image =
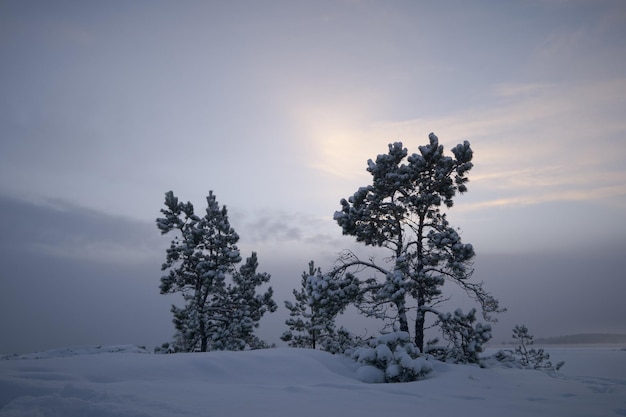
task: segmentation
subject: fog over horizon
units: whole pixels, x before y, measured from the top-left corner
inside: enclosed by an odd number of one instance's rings
[[[169,305],[183,301],[177,295],[159,295],[160,269],[172,236],[161,236],[154,221],[138,221],[57,202],[44,205],[0,196],[0,220],[2,263],[0,286],[0,326],[4,336],[0,342],[0,354],[21,353],[77,345],[103,345],[131,343],[152,348],[170,340],[174,333]],[[615,241],[605,245],[561,253],[527,252],[512,253],[482,252],[478,246],[473,280],[482,281],[509,311],[499,315],[492,343],[509,341],[514,324],[525,324],[537,338],[583,333],[626,333],[626,325],[622,319],[626,313],[626,305],[622,302],[624,283],[621,274],[624,243]],[[271,284],[280,310],[264,317],[258,334],[268,342],[284,345],[278,338],[288,327],[283,323],[289,314],[282,302],[293,299],[291,291],[299,287],[301,274],[311,259],[324,269],[328,269],[341,249],[360,250],[348,237],[342,237],[338,225],[335,235],[318,236],[317,240],[288,239],[279,231],[271,232],[273,225],[263,232],[267,240],[254,243],[246,237],[249,225],[244,222],[239,226],[237,216],[231,216],[231,224],[240,235],[239,247],[244,258],[254,249],[259,255],[260,271],[272,274]],[[353,316],[341,321],[358,334],[365,334],[364,324]],[[303,234],[307,224],[287,223],[283,224],[294,237]],[[473,305],[458,293],[454,295],[452,307],[468,308]],[[313,253],[323,254],[318,258],[306,257]],[[252,231],[261,232],[258,227],[252,226]],[[567,277],[565,282],[553,277]],[[194,205],[199,211],[202,202]],[[614,289],[603,293],[602,288]]]
[[[479,281],[508,309],[494,329],[494,343],[508,339],[514,324],[525,324],[537,338],[582,333],[626,333],[626,275],[623,265],[626,236],[626,2],[619,0],[578,1],[520,0],[505,2],[325,1],[162,2],[158,1],[109,2],[10,0],[0,2],[0,220],[0,353],[24,352],[78,344],[133,343],[154,346],[170,340],[174,332],[169,309],[177,297],[159,295],[160,269],[170,237],[160,235],[154,223],[169,189],[202,212],[209,189],[228,210],[244,258],[256,250],[262,271],[270,273],[279,311],[262,319],[260,337],[277,343],[288,313],[282,304],[300,284],[300,276],[310,260],[327,270],[342,249],[370,251],[342,234],[332,217],[340,201],[371,182],[366,161],[388,151],[387,144],[399,141],[414,154],[433,131],[449,156],[451,147],[468,139],[475,154],[467,193],[457,197],[447,219],[476,250],[474,280]],[[450,305],[471,306],[455,295]]]

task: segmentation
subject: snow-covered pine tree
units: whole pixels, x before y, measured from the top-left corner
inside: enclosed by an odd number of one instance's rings
[[[169,273],[161,278],[160,290],[162,294],[181,293],[185,304],[182,308],[172,305],[173,320],[176,330],[173,351],[205,351],[213,349],[242,349],[253,340],[252,330],[265,312],[275,310],[275,303],[271,300],[272,292],[271,288],[263,295],[256,295],[256,287],[269,282],[269,275],[256,273],[257,261],[255,253],[238,272],[235,267],[242,260],[236,244],[240,238],[229,223],[226,206],[220,207],[212,190],[207,197],[207,207],[205,215],[201,217],[195,214],[192,203],[183,203],[170,191],[165,194],[165,208],[160,211],[165,217],[156,219],[156,223],[162,234],[177,233],[166,252],[166,260],[161,269]],[[228,276],[232,276],[232,283],[227,283]]]
[[[329,332],[334,331],[334,319],[330,322],[325,322],[311,307],[309,303],[309,296],[307,292],[307,278],[317,274],[321,275],[321,270],[315,267],[314,261],[309,261],[309,270],[302,273],[301,280],[301,288],[293,290],[295,302],[288,301],[284,301],[285,307],[290,311],[290,316],[285,322],[289,329],[282,334],[281,340],[286,341],[292,347],[317,349],[320,337],[324,331]]]
[[[259,325],[261,319],[265,313],[276,311],[277,306],[272,297],[273,291],[270,286],[264,294],[256,294],[257,288],[270,282],[270,274],[257,272],[258,264],[257,255],[254,251],[241,267],[239,271],[232,276],[233,284],[228,286],[228,295],[227,304],[231,310],[230,321],[222,337],[217,339],[214,344],[214,349],[241,350],[248,348],[256,349],[267,345],[254,335],[254,331]]]
[[[437,320],[437,324],[441,329],[443,337],[448,343],[447,349],[438,349],[442,354],[433,353],[438,359],[452,361],[458,363],[479,363],[479,354],[483,352],[485,344],[491,339],[491,325],[479,323],[474,324],[476,320],[476,309],[472,308],[467,314],[463,313],[460,309],[455,310],[454,313],[440,313]]]
[[[558,362],[555,367],[550,360],[550,355],[543,350],[545,349],[536,349],[530,346],[534,344],[534,336],[529,333],[528,328],[524,325],[515,325],[513,331],[513,339],[518,340],[519,344],[515,349],[514,353],[517,357],[517,359],[522,366],[526,368],[550,370],[559,370],[564,365],[564,361]]]
[[[437,137],[431,132],[428,145],[419,147],[420,154],[409,154],[400,142],[389,144],[389,152],[378,156],[375,161],[369,160],[367,170],[373,177],[372,184],[361,188],[350,198],[341,200],[342,210],[335,212],[334,218],[345,234],[354,236],[358,242],[388,250],[387,263],[379,265],[372,259],[366,261],[347,251],[329,275],[340,279],[351,271],[368,269],[378,277],[359,282],[361,298],[354,304],[366,315],[394,320],[399,331],[409,333],[412,319],[415,345],[423,352],[426,313],[440,314],[435,308],[442,299],[442,286],[447,280],[459,286],[479,303],[485,320],[492,320],[491,313],[502,311],[497,300],[484,290],[482,283],[470,282],[474,252],[472,245],[463,243],[457,231],[450,226],[441,208],[452,208],[455,195],[467,191],[467,173],[471,170],[473,153],[468,141],[452,148],[453,157],[445,156]]]
[[[301,288],[292,290],[296,302],[285,301],[285,306],[290,312],[290,316],[285,322],[290,329],[282,334],[281,339],[288,342],[290,346],[315,349],[320,348],[334,352],[339,351],[348,342],[349,336],[344,329],[337,330],[335,324],[335,316],[347,306],[346,297],[354,297],[358,288],[346,280],[331,280],[330,289],[328,278],[323,275],[320,268],[315,267],[314,261],[309,261],[308,270],[302,273]],[[337,299],[337,292],[341,290],[341,297]]]

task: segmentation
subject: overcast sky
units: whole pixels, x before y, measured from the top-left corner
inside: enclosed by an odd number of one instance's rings
[[[154,223],[168,190],[202,210],[209,190],[228,208],[244,257],[257,250],[262,270],[270,273],[280,307],[297,286],[310,258],[327,267],[338,251],[353,244],[331,219],[341,200],[370,182],[366,160],[386,151],[388,142],[402,141],[412,154],[434,131],[447,150],[468,139],[475,153],[468,193],[458,198],[448,217],[477,251],[474,279],[483,281],[509,310],[498,325],[496,339],[507,339],[513,324],[524,323],[538,336],[591,332],[626,332],[626,276],[623,265],[626,241],[626,3],[620,0],[420,1],[27,1],[0,1],[0,269],[0,354],[80,344],[138,343],[154,347],[173,335],[169,306],[177,298],[158,294],[160,270],[170,238],[160,235]],[[262,334],[275,343],[285,327],[283,307],[262,326]]]

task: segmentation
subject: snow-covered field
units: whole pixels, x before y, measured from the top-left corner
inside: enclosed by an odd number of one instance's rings
[[[560,372],[551,374],[542,372],[498,367],[483,369],[476,366],[435,363],[433,372],[425,381],[397,384],[370,384],[358,381],[353,363],[346,358],[318,351],[284,348],[255,351],[160,355],[150,354],[132,345],[65,349],[35,354],[6,357],[0,361],[0,416],[118,417],[207,416],[291,416],[304,417],[413,415],[418,416],[569,416],[626,416],[626,350],[619,348],[548,348],[553,360],[567,362]]]

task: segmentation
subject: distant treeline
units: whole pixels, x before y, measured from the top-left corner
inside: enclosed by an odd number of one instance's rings
[[[626,334],[577,334],[571,335],[535,339],[535,344],[626,344]]]

